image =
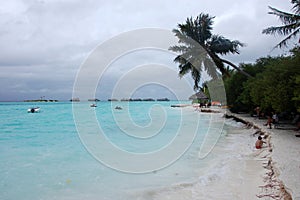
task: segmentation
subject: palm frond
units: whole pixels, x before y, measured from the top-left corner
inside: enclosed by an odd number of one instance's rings
[[[300,14],[300,0],[292,0],[291,3],[294,4],[293,8],[292,8],[295,12],[296,14]]]
[[[186,46],[182,45],[177,45],[169,47],[169,51],[170,50],[174,52],[182,53],[183,52],[187,52],[190,48]]]
[[[287,46],[288,42],[291,38],[296,37],[296,36],[300,31],[300,26],[299,28],[294,31],[294,32],[289,35],[274,47],[274,49],[279,47],[280,48],[286,46]]]
[[[245,45],[237,40],[231,41],[222,36],[217,35],[213,35],[215,36],[212,36],[211,41],[209,41],[210,48],[212,52],[222,54],[232,53],[236,53],[239,54],[239,47],[241,47]]]
[[[204,60],[202,59],[200,59],[196,57],[189,57],[191,58],[187,61],[190,63],[191,63],[194,70],[202,71],[202,64]]]
[[[205,59],[203,65],[204,63],[204,68],[205,68],[209,76],[210,75],[213,79],[217,79],[218,77],[218,75],[215,64],[214,63],[210,58],[206,58],[208,59]]]
[[[194,21],[196,25],[195,30],[196,28],[195,32],[196,32],[198,37],[201,42],[201,43],[205,43],[205,41],[209,39],[211,37],[212,33],[211,34],[213,22],[214,17],[211,17],[207,14],[200,14]]]
[[[179,55],[175,57],[174,62],[176,62],[182,64],[186,63],[187,61],[185,58],[180,55]]]
[[[186,35],[186,34],[181,31],[183,30],[173,29],[172,32],[176,34],[175,35],[178,39],[178,43],[185,44],[185,46],[193,47],[194,46],[199,45],[199,43],[190,37]]]
[[[269,5],[269,9],[273,10],[270,12],[268,12],[268,14],[272,14],[278,16],[280,20],[281,20],[283,24],[290,24],[296,22],[300,20],[300,16],[298,15],[293,14],[281,11],[277,9],[270,6]]]
[[[245,45],[237,40],[232,41],[221,36],[214,36],[212,33],[213,18],[207,14],[202,13],[193,19],[192,17],[186,19],[185,23],[179,24],[177,25],[177,29],[173,29],[173,32],[178,39],[179,45],[172,46],[168,49],[179,54],[174,60],[174,62],[178,63],[179,71],[179,76],[181,77],[191,72],[192,77],[194,80],[194,88],[195,90],[199,88],[199,84],[201,77],[202,71],[206,70],[209,75],[213,78],[217,78],[219,75],[219,71],[223,74],[228,74],[223,62],[217,54],[239,53],[239,48]]]
[[[275,35],[275,34],[288,36],[278,43],[274,48],[279,48],[288,46],[287,45],[288,40],[289,40],[294,37],[299,33],[300,21],[300,0],[291,0],[291,3],[294,4],[293,9],[295,13],[290,13],[284,12],[270,6],[269,7],[270,11],[269,14],[277,15],[283,24],[283,26],[272,26],[267,28],[262,31],[263,34],[268,34]]]
[[[291,33],[295,29],[298,27],[299,27],[299,23],[292,23],[292,24],[280,26],[274,27],[274,26],[267,28],[262,31],[263,34],[270,34],[272,35],[278,33],[276,34],[282,35],[286,35]]]
[[[178,24],[178,25],[179,30],[177,31],[186,36],[187,36],[192,39],[196,42],[202,45],[204,44],[206,40],[210,38],[212,34],[211,32],[212,28],[213,20],[214,17],[211,17],[207,14],[202,14],[202,13],[194,19],[194,21],[192,17],[186,19],[186,20],[185,24]]]
[[[190,72],[191,72],[192,68],[191,64],[189,63],[184,63],[186,64],[181,64],[177,67],[179,67],[179,77],[182,78],[182,77]]]

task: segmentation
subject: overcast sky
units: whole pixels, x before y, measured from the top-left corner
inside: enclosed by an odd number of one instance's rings
[[[261,34],[263,28],[273,25],[281,25],[275,16],[267,14],[269,5],[284,11],[291,11],[291,5],[289,0],[279,0],[275,1],[269,0],[213,0],[209,1],[203,0],[176,1],[172,0],[157,1],[153,0],[112,0],[108,1],[90,0],[2,0],[0,10],[0,85],[0,101],[32,99],[37,99],[44,95],[46,99],[57,99],[62,100],[71,98],[75,77],[82,64],[91,52],[100,44],[127,31],[143,28],[160,28],[170,30],[176,27],[178,23],[183,23],[187,17],[196,16],[202,12],[215,16],[213,33],[222,35],[230,39],[239,40],[247,45],[241,49],[241,54],[226,57],[237,64],[252,62],[261,57],[269,55],[277,55],[286,53],[289,49],[270,51],[282,38]],[[110,83],[109,71],[122,73],[121,68],[127,65],[143,65],[151,63],[148,56],[145,60],[141,60],[141,64],[136,61],[131,63],[132,59],[124,58],[121,64],[117,62],[112,65],[103,79],[100,91],[96,94],[96,98],[105,99],[110,97],[109,87]],[[173,91],[161,90],[159,84],[154,87],[145,86],[142,92],[135,92],[135,97],[173,97],[174,93],[179,98],[188,98],[192,91],[184,90]],[[182,81],[176,75],[171,77],[161,74],[165,79],[169,78],[175,81],[179,89]],[[168,60],[161,63],[177,70],[177,65]],[[158,60],[154,62],[160,64]],[[145,72],[145,76],[150,75]]]

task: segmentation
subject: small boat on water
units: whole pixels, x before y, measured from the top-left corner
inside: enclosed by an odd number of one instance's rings
[[[97,105],[95,104],[90,104],[90,107],[97,107]]]
[[[176,105],[171,105],[171,107],[174,107],[172,108],[177,107],[187,107],[191,105],[187,104],[174,104]]]
[[[36,113],[40,112],[40,107],[31,107],[33,108],[30,108],[26,111],[29,113]]]

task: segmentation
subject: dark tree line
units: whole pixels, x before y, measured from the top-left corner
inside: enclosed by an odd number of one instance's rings
[[[270,57],[258,59],[255,64],[241,64],[242,69],[252,75],[252,78],[248,78],[237,73],[233,72],[230,77],[224,79],[227,97],[227,102],[233,111],[238,112],[244,112],[251,111],[258,105],[263,111],[288,112],[300,112],[300,48],[294,48],[289,56]]]

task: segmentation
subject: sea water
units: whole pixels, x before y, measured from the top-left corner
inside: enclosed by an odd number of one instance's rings
[[[35,103],[0,103],[0,200],[33,199],[84,199],[88,200],[101,199],[153,199],[153,194],[157,195],[177,186],[189,185],[201,181],[205,181],[206,174],[222,155],[210,154],[211,148],[225,136],[228,128],[225,124],[221,114],[201,114],[192,107],[174,108],[170,106],[181,102],[98,102],[97,107],[92,108],[88,102],[76,102],[76,109],[82,109],[88,112],[94,113],[106,140],[118,148],[129,154],[144,154],[161,151],[170,146],[177,136],[182,143],[189,144],[187,148],[179,143],[174,148],[174,152],[181,148],[185,148],[180,155],[175,155],[176,159],[169,163],[149,171],[129,172],[123,169],[123,161],[115,165],[108,164],[93,154],[82,135],[86,132],[94,133],[93,126],[90,126],[89,119],[82,115],[86,129],[79,130],[74,117],[74,104],[69,102]],[[115,156],[111,150],[100,146],[98,154],[108,157]],[[27,113],[28,108],[37,106],[41,108],[39,113]],[[152,160],[153,163],[164,163],[164,153],[156,159]],[[133,166],[142,170],[152,164],[144,162],[139,166]],[[114,109],[118,105],[123,109]],[[218,133],[212,138],[211,133]],[[98,141],[94,141],[96,146]]]

